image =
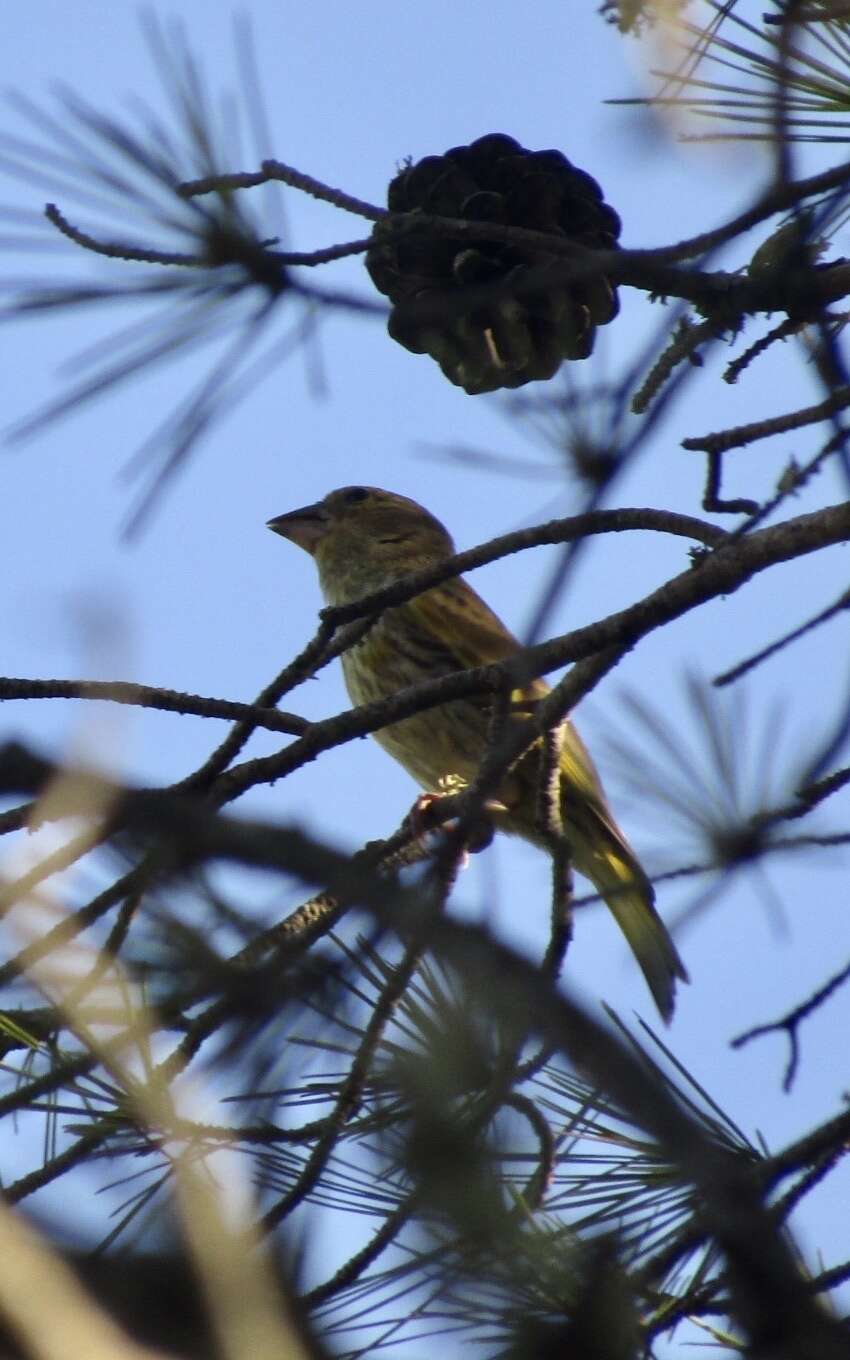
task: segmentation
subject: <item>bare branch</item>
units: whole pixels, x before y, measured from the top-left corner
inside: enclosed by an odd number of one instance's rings
[[[785,1032],[789,1045],[789,1056],[783,1081],[783,1089],[788,1092],[793,1084],[799,1061],[799,1049],[798,1032],[800,1025],[827,1001],[850,977],[850,963],[832,977],[809,997],[778,1020],[751,1028],[731,1041],[732,1048],[740,1048],[756,1038],[772,1033]]]

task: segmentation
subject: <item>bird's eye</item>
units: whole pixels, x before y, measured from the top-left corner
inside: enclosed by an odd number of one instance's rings
[[[344,503],[348,505],[352,505],[363,501],[369,497],[369,489],[362,487],[353,487],[346,491],[344,497]]]

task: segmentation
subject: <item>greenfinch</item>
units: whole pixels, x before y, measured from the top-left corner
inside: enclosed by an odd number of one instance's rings
[[[328,605],[347,605],[454,554],[454,543],[442,524],[414,500],[373,487],[353,486],[333,491],[322,500],[271,519],[267,526],[311,554],[317,566],[322,590]],[[459,577],[427,590],[399,606],[385,609],[365,636],[341,655],[349,696],[358,705],[386,698],[407,687],[468,668],[499,662],[517,654],[521,645],[473,589]],[[668,1021],[673,1011],[676,980],[689,980],[674,944],[654,906],[654,889],[613,818],[592,760],[572,723],[564,721],[560,759],[561,819],[574,867],[591,881],[611,910],[641,968],[662,1017]],[[436,792],[472,783],[487,747],[493,698],[484,693],[447,702],[376,731],[375,738],[425,790]],[[538,742],[509,770],[498,792],[494,819],[501,829],[543,845],[537,814],[541,753]],[[512,694],[511,721],[527,721],[530,708],[549,692],[544,681],[537,679]]]

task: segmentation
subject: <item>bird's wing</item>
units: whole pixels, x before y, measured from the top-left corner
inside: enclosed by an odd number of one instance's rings
[[[466,669],[501,661],[516,655],[520,650],[520,643],[501,620],[465,580],[458,578],[428,592],[410,602],[419,618],[420,624],[452,657],[458,669]],[[511,702],[519,714],[526,713],[549,692],[549,687],[543,679],[536,678],[512,691]],[[489,705],[489,700],[482,696],[481,703]]]
[[[606,899],[639,962],[665,1020],[672,1014],[675,977],[687,981],[687,972],[653,904],[655,891],[614,819],[591,757],[573,724],[567,720],[561,726],[561,804],[565,830],[571,842],[576,867],[587,876]],[[459,670],[507,659],[519,652],[519,642],[470,586],[460,578],[430,591],[408,603],[418,630],[424,631]],[[505,828],[533,838],[534,822],[529,815],[535,802],[524,779],[534,778],[534,763],[515,772],[514,798],[507,782],[501,791],[511,809]],[[542,699],[549,690],[544,681],[537,679],[511,694],[515,708]]]
[[[519,642],[477,593],[463,579],[457,579],[424,594],[411,602],[417,609],[423,624],[455,658],[459,669],[483,665],[509,658],[520,650]],[[622,839],[609,808],[597,770],[587,748],[573,725],[566,721],[562,731],[561,767],[569,789],[576,795],[589,801],[595,814],[614,838]],[[512,693],[512,701],[515,706],[537,702],[550,691],[544,680],[536,679]]]
[[[516,654],[520,649],[520,644],[498,617],[472,588],[461,578],[445,583],[417,597],[407,606],[420,623],[457,661],[457,669],[464,669],[499,661]]]
[[[594,813],[616,838],[622,838],[614,820],[606,799],[598,772],[587,748],[573,724],[567,720],[562,728],[560,766],[568,789],[577,793],[592,804]]]

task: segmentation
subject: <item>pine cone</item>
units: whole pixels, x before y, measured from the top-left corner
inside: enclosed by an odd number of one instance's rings
[[[455,239],[423,233],[388,239],[399,223],[391,217],[376,224],[365,262],[376,287],[394,303],[388,323],[389,335],[413,352],[431,354],[451,381],[472,395],[552,377],[564,359],[585,359],[592,353],[596,326],[610,322],[619,310],[616,289],[601,273],[566,283],[557,277],[563,259],[545,252],[466,237]],[[387,204],[392,214],[429,214],[523,227],[553,234],[589,247],[614,249],[621,226],[617,215],[604,201],[598,183],[556,150],[529,152],[507,135],[494,133],[407,166],[390,182]],[[552,271],[553,283],[546,282],[546,270]]]

